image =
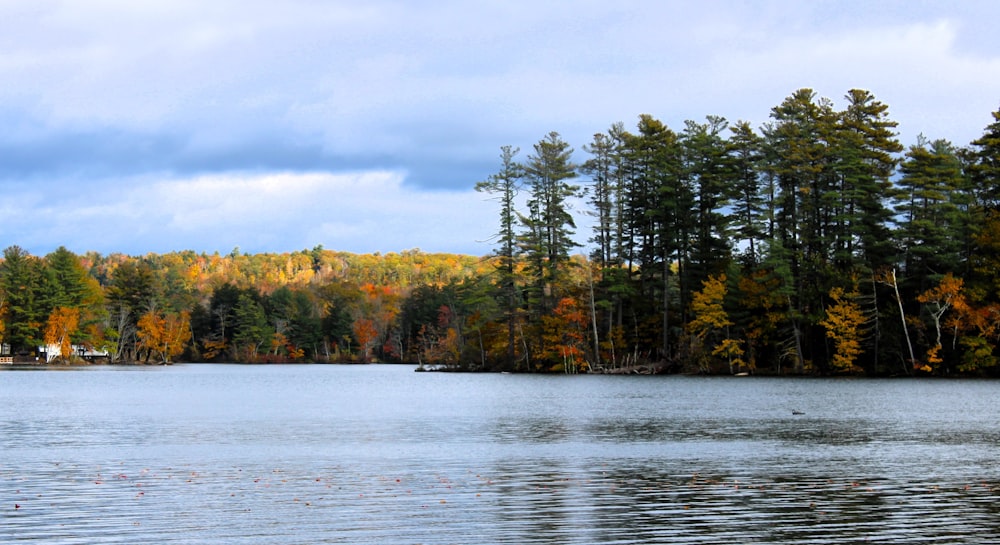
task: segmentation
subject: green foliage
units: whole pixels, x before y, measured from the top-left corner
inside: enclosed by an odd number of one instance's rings
[[[47,294],[42,291],[42,283],[43,271],[42,262],[19,246],[10,246],[3,251],[3,261],[0,265],[0,288],[2,299],[4,342],[10,345],[13,353],[33,353],[42,340],[41,327],[47,316],[42,303]]]
[[[244,293],[240,295],[238,300],[233,310],[234,327],[233,342],[237,357],[246,361],[256,361],[261,348],[271,337],[274,331],[269,326],[263,306],[252,295]]]

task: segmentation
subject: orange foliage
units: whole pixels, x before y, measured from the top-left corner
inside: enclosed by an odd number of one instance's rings
[[[191,339],[190,314],[186,311],[162,315],[154,311],[148,311],[138,321],[136,334],[139,340],[139,346],[152,354],[157,355],[164,364],[182,353],[186,344]]]
[[[551,316],[542,317],[545,346],[545,355],[548,360],[561,362],[555,365],[556,370],[561,368],[564,372],[571,373],[587,369],[588,365],[585,359],[586,350],[586,332],[588,321],[588,315],[574,298],[566,297],[559,301]]]
[[[918,296],[917,300],[927,306],[936,330],[936,340],[934,345],[927,350],[927,362],[924,366],[915,362],[915,369],[931,372],[935,366],[943,361],[939,354],[942,348],[942,317],[948,309],[953,307],[960,308],[966,308],[967,304],[962,293],[963,280],[948,273],[941,280],[938,286],[929,289]]]
[[[374,345],[378,335],[378,332],[372,319],[362,317],[355,320],[352,326],[352,330],[356,340],[361,348],[363,362],[369,359],[371,349]]]
[[[79,309],[73,308],[57,307],[49,316],[45,332],[44,339],[47,345],[56,345],[60,347],[60,358],[67,361],[72,355],[71,337],[78,329],[79,325],[80,313]]]

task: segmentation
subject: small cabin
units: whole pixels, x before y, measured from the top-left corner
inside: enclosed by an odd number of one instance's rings
[[[89,362],[108,359],[110,355],[108,351],[104,350],[98,350],[81,345],[71,345],[74,356]],[[59,358],[61,354],[60,346],[56,344],[51,344],[38,347],[39,359],[49,363]]]

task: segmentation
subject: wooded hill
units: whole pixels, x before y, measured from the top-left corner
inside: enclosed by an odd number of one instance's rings
[[[522,162],[515,147],[502,146],[497,171],[475,187],[497,201],[496,251],[484,258],[412,251],[382,255],[354,255],[317,248],[288,254],[196,254],[76,256],[64,249],[36,258],[15,245],[6,249],[0,268],[1,334],[14,353],[28,354],[44,343],[106,347],[115,361],[409,361],[455,369],[566,372],[651,368],[665,372],[912,375],[990,374],[996,372],[1000,304],[1000,110],[979,138],[965,146],[922,137],[906,149],[898,140],[887,107],[867,91],[850,90],[843,109],[803,88],[772,109],[769,122],[758,128],[712,116],[674,131],[650,115],[641,115],[634,130],[618,122],[581,147],[586,156],[576,163],[573,149],[554,131],[540,140]],[[594,221],[593,232],[577,234],[569,204],[583,198]]]
[[[315,361],[370,361],[374,358],[399,359],[406,355],[400,328],[407,324],[420,293],[464,284],[487,270],[482,258],[447,254],[427,254],[416,250],[384,254],[352,254],[317,248],[294,253],[249,255],[236,250],[227,255],[184,252],[139,256],[86,254],[80,257],[62,247],[43,257],[32,256],[18,246],[5,248],[0,270],[0,335],[14,353],[30,359],[43,343],[62,346],[65,359],[71,359],[73,345],[109,350],[113,362],[220,361],[262,362]]]

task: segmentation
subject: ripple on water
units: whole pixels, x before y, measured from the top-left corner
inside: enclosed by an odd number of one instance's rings
[[[1000,543],[1000,478],[994,461],[1000,458],[994,389],[979,382],[957,397],[954,383],[919,384],[854,381],[732,381],[689,378],[457,376],[383,368],[179,366],[148,371],[3,374],[0,401],[11,413],[0,425],[0,542],[76,543],[259,543],[446,544],[469,543],[567,544],[728,543]],[[792,416],[789,407],[803,407],[805,415]],[[922,410],[934,418],[911,418]]]

